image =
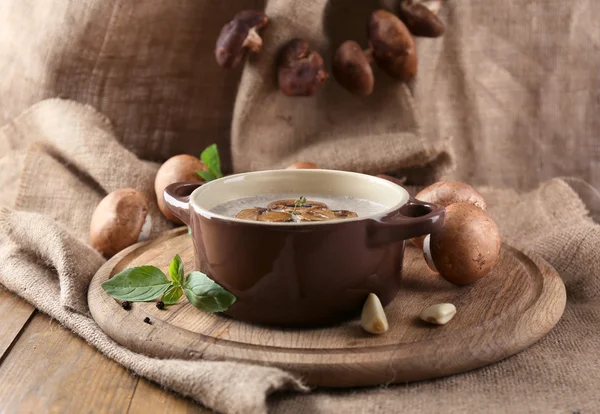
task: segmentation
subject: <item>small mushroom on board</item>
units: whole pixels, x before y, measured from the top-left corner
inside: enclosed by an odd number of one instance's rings
[[[234,18],[223,27],[217,40],[215,54],[217,62],[222,68],[229,69],[233,68],[239,65],[246,55],[248,49],[255,53],[260,51],[263,43],[258,31],[267,25],[269,20],[267,15],[261,11],[251,10],[245,10],[235,15]]]
[[[279,88],[284,95],[292,97],[304,97],[314,95],[319,87],[327,80],[328,74],[324,66],[324,62],[320,54],[310,49],[307,41],[302,39],[293,39],[284,47],[279,58],[278,67],[278,80]]]
[[[399,10],[399,16],[413,35],[419,37],[431,37],[433,38],[442,36],[445,32],[445,25],[437,15],[437,10],[439,10],[440,2],[430,2],[431,6],[429,7],[423,3],[412,0],[401,0]]]
[[[152,223],[149,213],[149,202],[145,195],[138,190],[127,188],[114,191],[107,195],[98,205],[92,216],[89,236],[92,247],[108,258],[139,241],[148,240]]]
[[[405,82],[413,80],[416,76],[418,68],[418,59],[415,44],[411,34],[406,26],[397,16],[383,9],[379,9],[374,11],[371,15],[368,28],[369,46],[372,51],[374,60],[388,75]]]
[[[451,283],[458,285],[463,285],[473,283],[489,274],[499,260],[501,247],[501,237],[497,225],[484,211],[472,204],[464,203],[457,203],[446,207],[446,215],[443,228],[427,236],[424,242],[424,256],[429,267]]]
[[[199,171],[207,171],[208,169],[201,160],[191,155],[186,154],[178,155],[172,157],[162,164],[157,173],[154,185],[155,192],[159,208],[165,217],[171,221],[178,224],[183,224],[180,220],[173,215],[166,205],[163,194],[166,187],[171,184],[178,182],[203,182],[196,172]]]
[[[485,212],[488,208],[482,195],[473,187],[465,183],[454,181],[442,181],[433,184],[427,187],[418,193],[415,198],[422,201],[443,206],[444,207],[457,203],[467,203],[472,204]],[[423,249],[423,243],[425,236],[410,239],[418,247]]]

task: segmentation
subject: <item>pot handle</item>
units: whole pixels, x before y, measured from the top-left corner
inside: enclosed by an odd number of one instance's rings
[[[380,219],[376,223],[374,238],[376,242],[388,243],[394,241],[405,240],[435,232],[443,226],[445,215],[445,208],[434,204],[424,202],[411,197],[408,202],[403,206],[394,214]]]
[[[163,195],[165,202],[169,210],[180,220],[186,225],[190,225],[190,211],[189,202],[191,193],[205,183],[193,182],[181,182],[177,183],[173,183],[165,188]]]

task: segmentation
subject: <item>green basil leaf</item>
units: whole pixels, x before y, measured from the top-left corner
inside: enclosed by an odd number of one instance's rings
[[[153,266],[139,266],[141,267],[130,268],[126,269],[102,284],[102,288],[111,296],[117,299],[138,302],[151,301],[161,296],[171,285],[165,274],[158,268]]]
[[[212,144],[204,150],[201,154],[201,160],[209,169],[212,174],[217,178],[223,177],[218,149],[216,144]]]
[[[169,275],[171,280],[174,284],[178,286],[182,286],[184,282],[184,267],[181,259],[179,255],[177,254],[172,261],[169,268]]]
[[[216,179],[215,175],[213,175],[213,173],[209,171],[198,171],[196,172],[204,181],[208,182]]]
[[[190,303],[200,309],[209,312],[223,312],[236,302],[236,297],[231,293],[215,282],[202,272],[194,271],[188,275],[184,288],[185,295]]]
[[[162,298],[163,303],[166,305],[174,305],[178,303],[183,294],[183,290],[181,286],[172,286],[168,288],[168,289],[165,293]]]

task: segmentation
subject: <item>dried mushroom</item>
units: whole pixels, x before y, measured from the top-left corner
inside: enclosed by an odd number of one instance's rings
[[[405,82],[412,80],[416,77],[418,65],[418,61],[415,44],[411,34],[405,24],[395,15],[387,11],[380,9],[373,12],[370,19],[369,26],[369,46],[373,53],[373,57],[376,63],[389,75]]]
[[[310,49],[308,42],[302,39],[293,39],[283,49],[280,56],[278,66],[278,82],[280,91],[287,96],[311,96],[315,94],[317,90],[326,80],[328,76],[323,59],[320,54]]]
[[[258,31],[267,25],[269,20],[266,14],[260,11],[250,10],[245,10],[235,15],[233,19],[224,26],[217,40],[215,54],[217,62],[220,66],[226,69],[230,69],[239,65],[245,56],[248,49],[255,53],[260,51],[263,43]]]
[[[439,18],[436,12],[432,10],[423,3],[415,2],[412,0],[403,0],[400,5],[399,12],[400,17],[412,34],[419,37],[439,37],[443,35],[445,31],[445,25]],[[439,8],[440,4],[439,2],[433,2],[432,6]]]

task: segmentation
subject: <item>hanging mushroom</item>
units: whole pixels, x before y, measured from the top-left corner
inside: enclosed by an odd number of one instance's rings
[[[222,68],[229,69],[236,67],[242,62],[248,50],[254,53],[259,52],[262,48],[262,38],[257,32],[266,26],[269,20],[267,15],[261,11],[249,10],[245,10],[235,15],[233,19],[225,25],[221,31],[216,43],[215,55],[217,62]]]
[[[334,76],[340,85],[355,95],[368,96],[374,91],[374,76],[372,68],[373,61],[392,77],[406,82],[411,80],[416,76],[418,63],[415,45],[412,36],[402,21],[396,15],[384,10],[376,10],[371,15],[368,28],[369,48],[364,51],[357,42],[350,40],[343,42],[336,51],[332,66]]]
[[[324,62],[320,54],[310,49],[307,41],[302,39],[293,39],[284,47],[281,53],[278,64],[278,80],[279,88],[284,95],[292,97],[311,96],[315,94],[319,86],[323,84],[328,77],[328,74],[324,66]]]

